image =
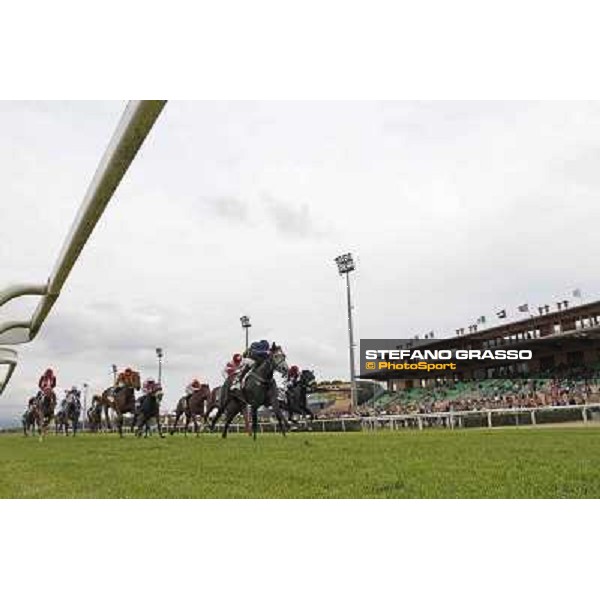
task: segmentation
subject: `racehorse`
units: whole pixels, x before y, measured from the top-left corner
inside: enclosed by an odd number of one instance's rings
[[[313,371],[307,370],[302,370],[299,378],[296,384],[292,387],[286,390],[286,401],[288,413],[288,417],[290,421],[296,423],[293,417],[294,414],[310,417],[311,423],[314,419],[314,415],[307,405],[307,395],[317,382]]]
[[[22,421],[24,436],[27,436],[29,431],[33,435],[35,434],[36,422],[36,416],[35,397],[30,399],[28,403],[28,407],[22,416]]]
[[[149,427],[149,423],[154,417],[156,420],[159,434],[161,438],[165,437],[162,431],[160,419],[160,402],[162,398],[162,391],[154,391],[142,396],[139,400],[139,408],[136,414],[134,415],[133,426],[137,425],[136,436],[141,437],[143,429],[145,432],[144,438],[148,436]]]
[[[81,404],[77,395],[70,392],[68,392],[64,403],[59,411],[57,412],[55,420],[56,434],[62,429],[68,437],[69,434],[69,427],[72,423],[73,435],[75,436],[77,432],[81,410]]]
[[[222,402],[217,413],[211,421],[211,431],[220,417],[225,412],[225,420],[222,437],[226,439],[229,426],[233,419],[247,404],[250,408],[252,419],[252,431],[254,439],[256,440],[258,428],[258,409],[262,406],[271,406],[279,424],[281,432],[284,436],[289,426],[280,406],[277,390],[273,376],[275,370],[285,376],[289,369],[286,360],[286,356],[280,347],[273,343],[268,357],[250,370],[245,376],[241,389],[230,389],[222,397]]]
[[[134,418],[136,413],[135,390],[139,391],[141,387],[141,380],[139,372],[133,370],[131,375],[132,383],[116,389],[113,387],[108,388],[101,394],[101,403],[103,407],[108,428],[112,430],[108,414],[109,407],[115,411],[116,415],[117,428],[120,436],[123,436],[122,428],[123,426],[123,415],[130,412]],[[134,426],[132,422],[132,431]]]
[[[102,424],[102,408],[101,397],[98,395],[94,395],[91,407],[87,411],[87,420],[90,431],[97,432],[101,430]]]
[[[54,418],[54,413],[56,405],[56,396],[53,390],[48,390],[38,394],[35,399],[33,406],[35,407],[35,419],[39,434],[41,440],[46,432],[50,423]]]
[[[210,387],[204,383],[198,390],[194,391],[191,395],[182,397],[178,402],[176,408],[175,421],[173,427],[170,431],[171,435],[175,433],[178,422],[182,414],[185,414],[185,427],[184,432],[186,436],[190,419],[193,423],[194,431],[198,436],[199,430],[197,416],[200,416],[206,425],[208,412],[208,408],[212,398]],[[205,405],[207,409],[205,413]]]

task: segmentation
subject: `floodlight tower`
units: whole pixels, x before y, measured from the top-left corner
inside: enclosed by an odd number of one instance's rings
[[[245,349],[248,350],[249,344],[249,329],[251,326],[250,320],[249,316],[245,315],[240,318],[241,325],[242,327],[245,331]]]
[[[348,318],[349,352],[350,368],[351,390],[351,404],[352,410],[356,410],[358,404],[356,384],[354,348],[353,326],[352,315],[351,293],[350,282],[350,273],[355,270],[355,264],[351,253],[347,253],[337,257],[335,261],[337,265],[339,274],[346,276],[347,296]]]
[[[159,347],[157,348],[156,349],[156,353],[158,361],[158,384],[160,385],[162,382],[162,359],[164,355],[163,350],[163,349]]]

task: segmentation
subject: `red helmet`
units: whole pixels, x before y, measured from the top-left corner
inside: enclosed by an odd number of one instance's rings
[[[129,367],[128,366],[125,370],[125,374],[126,373],[128,374],[132,372],[132,369]]]
[[[45,372],[45,375],[53,375],[53,371],[52,368],[47,368]]]
[[[299,373],[299,367],[295,365],[293,365],[289,368],[288,375],[291,376],[297,376]]]
[[[198,379],[194,379],[191,383],[192,387],[200,387],[200,383]]]
[[[242,358],[241,354],[237,353],[233,355],[233,363],[237,365],[242,362]]]

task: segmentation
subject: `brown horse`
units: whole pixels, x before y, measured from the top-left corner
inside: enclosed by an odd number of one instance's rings
[[[192,420],[195,434],[199,435],[199,428],[196,416],[200,416],[205,424],[207,423],[207,416],[209,412],[208,408],[211,402],[212,394],[208,384],[201,384],[200,388],[189,396],[185,396],[180,399],[177,404],[175,417],[175,421],[171,430],[171,435],[175,433],[178,422],[182,414],[185,414],[185,427],[184,432],[186,436],[190,420]]]
[[[136,404],[135,399],[135,390],[139,391],[141,387],[141,380],[140,373],[136,371],[132,371],[131,380],[129,384],[116,389],[113,387],[107,388],[101,395],[101,403],[104,408],[106,421],[110,430],[111,428],[108,412],[109,407],[115,411],[117,427],[120,436],[123,436],[122,428],[123,426],[123,415],[129,413],[135,417]]]

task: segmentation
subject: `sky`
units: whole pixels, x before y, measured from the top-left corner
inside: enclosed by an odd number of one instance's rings
[[[496,311],[506,308],[509,318],[518,318],[517,306],[526,302],[533,306],[571,298],[572,289],[581,288],[585,302],[599,299],[594,223],[600,220],[600,102],[175,102],[168,103],[99,222],[36,340],[18,347],[19,365],[0,401],[0,420],[17,419],[47,365],[57,370],[59,389],[88,382],[92,393],[100,392],[112,382],[111,365],[138,368],[144,377],[156,376],[156,346],[164,348],[165,406],[172,407],[192,377],[218,386],[225,361],[244,345],[239,316],[251,316],[251,338],[274,340],[284,347],[290,364],[314,369],[319,379],[348,378],[348,359],[345,282],[337,273],[334,257],[349,250],[356,256],[357,270],[353,277],[356,338],[411,337],[433,330],[441,338],[485,315],[492,326]],[[115,102],[0,102],[0,288],[17,283],[45,283],[95,170],[126,104]],[[28,318],[38,299],[21,297],[0,308],[0,320]]]

